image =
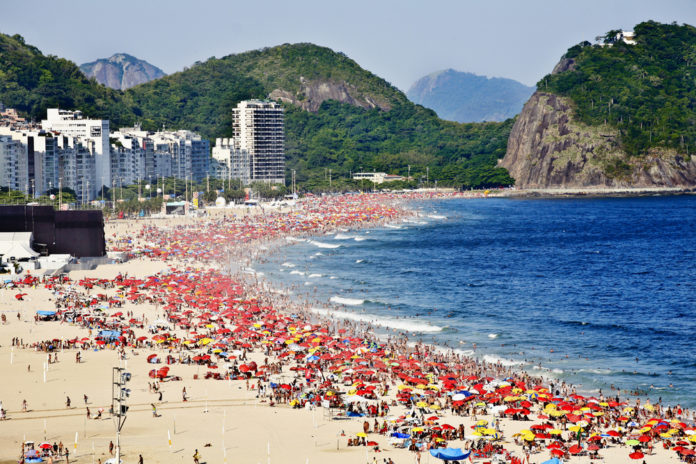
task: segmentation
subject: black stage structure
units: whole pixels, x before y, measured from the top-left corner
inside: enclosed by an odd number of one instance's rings
[[[56,211],[50,206],[0,206],[0,232],[32,232],[34,242],[32,246],[38,252],[44,254],[69,254],[76,257],[98,257],[106,255],[103,214],[101,210],[82,210]]]

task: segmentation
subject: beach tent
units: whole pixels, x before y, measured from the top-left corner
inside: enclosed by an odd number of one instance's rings
[[[0,232],[0,255],[3,255],[5,260],[9,261],[12,257],[16,260],[29,259],[39,256],[39,253],[35,252],[31,247],[31,245],[33,238],[32,232]]]
[[[448,461],[457,461],[466,459],[470,456],[470,451],[463,452],[460,448],[443,448],[441,449],[431,449],[430,454],[436,458]]]
[[[50,310],[40,310],[36,312],[39,316],[46,317],[54,316],[56,315],[56,311]]]
[[[52,310],[40,310],[36,312],[39,319],[44,320],[55,320],[56,318],[57,312]]]
[[[122,336],[120,331],[102,330],[99,332],[99,336],[106,339],[117,339]]]

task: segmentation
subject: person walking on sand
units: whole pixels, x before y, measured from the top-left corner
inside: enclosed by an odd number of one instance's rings
[[[200,455],[197,449],[195,449],[195,451],[193,455],[194,464],[199,464],[200,456]]]
[[[158,417],[157,410],[157,409],[154,403],[151,403],[152,410],[153,416],[154,417]]]
[[[142,456],[140,453],[139,457],[138,464],[144,464],[144,461]]]
[[[113,441],[110,441],[109,446],[109,454],[111,455],[115,454],[113,453],[114,447]]]
[[[27,412],[28,406],[28,404],[25,398],[22,403],[22,410],[23,412]]]

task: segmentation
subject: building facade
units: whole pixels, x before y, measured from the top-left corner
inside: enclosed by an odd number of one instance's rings
[[[213,169],[211,170],[214,176],[220,179],[229,181],[233,179],[241,181],[242,185],[248,185],[251,180],[251,176],[250,157],[248,151],[236,148],[234,139],[224,138],[218,138],[212,152]]]
[[[109,141],[110,131],[108,120],[99,120],[83,119],[81,111],[69,111],[50,107],[47,111],[47,118],[40,123],[44,130],[56,131],[62,134],[92,141],[90,145],[94,151],[95,177],[100,186],[96,186],[95,191],[103,185],[107,187],[111,185],[110,145]]]
[[[251,181],[258,181],[285,184],[285,176],[284,113],[282,106],[274,102],[255,100],[241,101],[233,111],[233,126],[235,145],[238,149],[246,151],[249,155],[250,161],[250,175]]]

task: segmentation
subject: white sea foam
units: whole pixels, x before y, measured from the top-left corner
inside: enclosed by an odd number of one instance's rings
[[[578,372],[591,373],[600,375],[604,375],[611,374],[613,370],[607,369],[603,369],[599,368],[593,369],[594,368],[586,369],[583,368],[578,370]]]
[[[427,332],[431,333],[443,331],[443,328],[438,326],[429,324],[425,322],[414,319],[398,319],[379,316],[371,314],[361,314],[345,311],[335,310],[331,310],[320,308],[312,308],[311,310],[317,314],[354,321],[370,323],[377,326],[409,332],[418,332],[422,333]]]
[[[498,337],[500,335],[495,333],[491,333],[487,335],[489,336],[488,337],[492,339],[494,339]]]
[[[357,264],[364,262],[364,261],[363,259],[359,259],[354,262]]]
[[[295,264],[289,262],[286,262],[282,263],[283,268],[284,267],[288,267],[291,268],[295,267]]]
[[[551,370],[552,373],[557,374],[562,374],[565,372],[561,369],[555,368]]]
[[[348,240],[354,238],[354,236],[339,233],[334,236],[335,241],[336,240]]]
[[[290,274],[297,275],[305,275],[305,272],[297,270],[294,270],[290,272]]]
[[[303,239],[297,238],[289,236],[287,238],[286,236],[286,241],[291,242],[303,242],[307,240]]]
[[[522,365],[526,363],[523,361],[517,361],[492,355],[484,355],[483,360],[488,363],[495,364],[500,364],[504,366],[511,366]]]
[[[357,236],[353,239],[358,242],[366,240],[366,237],[358,236]]]
[[[323,253],[319,252],[317,252],[313,254],[315,255],[313,256],[323,256]]]
[[[313,284],[312,283],[308,281],[305,281],[304,284],[305,286],[309,286]]]
[[[338,248],[342,245],[338,244],[331,244],[317,241],[312,241],[308,242],[320,248],[324,248],[333,249]]]
[[[332,280],[334,280],[338,278],[335,276],[332,276],[328,277]]]
[[[447,217],[442,215],[432,214],[427,215],[428,218],[442,220],[447,219]]]
[[[317,273],[316,273],[309,274],[308,278],[318,278],[322,277],[322,274]]]
[[[335,303],[344,305],[355,306],[362,305],[365,301],[362,299],[345,298],[338,296],[331,296],[330,301]]]

